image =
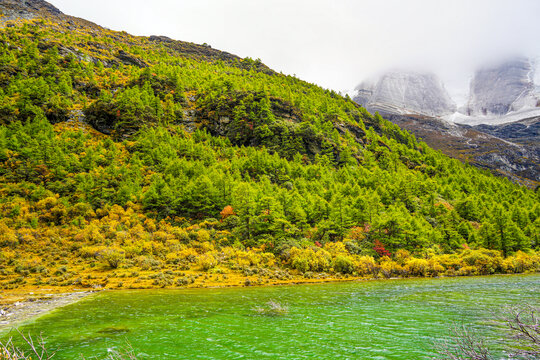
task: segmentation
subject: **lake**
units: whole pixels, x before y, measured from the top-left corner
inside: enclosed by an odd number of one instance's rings
[[[146,290],[103,292],[56,310],[26,324],[21,330],[35,334],[43,333],[49,348],[59,348],[56,359],[79,359],[81,353],[88,359],[93,355],[104,359],[108,350],[124,346],[128,341],[142,358],[158,359],[426,359],[433,355],[432,342],[447,335],[453,323],[468,324],[477,329],[496,347],[502,330],[490,322],[491,311],[499,309],[504,305],[528,302],[537,305],[540,297],[540,275],[522,275],[428,279],[387,280],[310,285],[216,289]],[[283,316],[260,315],[255,309],[272,300],[288,307],[288,313]]]

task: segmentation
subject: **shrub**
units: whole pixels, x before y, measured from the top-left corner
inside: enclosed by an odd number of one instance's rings
[[[0,222],[0,247],[9,247],[14,248],[18,245],[19,241],[15,232],[4,224]]]
[[[403,272],[403,268],[397,262],[393,261],[387,257],[383,257],[381,262],[380,265],[380,271],[385,278],[389,278],[393,276],[394,275],[401,275]]]
[[[429,265],[427,260],[423,259],[411,258],[413,259],[409,259],[406,263],[405,268],[409,273],[410,274],[414,276],[425,276],[426,273]]]
[[[327,250],[319,249],[316,251],[310,248],[306,249],[301,249],[296,247],[292,247],[289,253],[290,266],[294,269],[296,269],[302,272],[313,271],[315,272],[326,271],[329,269],[332,259],[330,254]]]
[[[125,258],[125,254],[124,251],[118,248],[106,248],[99,253],[99,257],[111,268],[116,269]]]
[[[217,266],[218,262],[216,258],[211,254],[210,253],[207,253],[200,255],[197,260],[198,264],[203,271],[207,271],[216,266]]]
[[[161,263],[159,260],[155,259],[151,256],[139,256],[136,260],[138,266],[143,270],[151,270],[149,269],[155,270],[159,269],[161,267]]]
[[[371,256],[361,256],[358,260],[358,273],[362,275],[366,275],[370,274],[376,277],[380,269],[380,268],[375,261],[375,259]]]
[[[538,260],[535,261],[533,257],[528,255],[528,254],[521,251],[517,251],[513,256],[507,258],[504,262],[504,267],[507,272],[521,273],[538,268]]]
[[[493,250],[481,249],[476,250],[467,250],[462,254],[462,258],[463,262],[469,266],[473,266],[477,269],[477,273],[483,275],[492,274],[501,270],[503,259],[500,252]]]
[[[348,256],[341,255],[337,255],[333,260],[332,262],[334,270],[337,272],[345,274],[351,274],[353,273],[355,268],[353,260]]]

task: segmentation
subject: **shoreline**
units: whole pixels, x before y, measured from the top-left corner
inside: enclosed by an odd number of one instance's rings
[[[96,291],[86,291],[88,290],[75,291],[71,290],[70,292],[48,293],[40,294],[28,293],[28,297],[13,303],[0,305],[0,334],[5,331],[10,331],[26,321],[39,317],[56,309],[79,301],[84,298],[96,293]]]
[[[253,287],[290,286],[307,285],[359,281],[357,282],[376,280],[389,280],[387,279],[382,279],[359,277],[343,278],[305,279],[300,278],[287,281],[278,281],[267,283],[250,283],[250,285],[241,284],[232,282],[219,285],[203,285],[172,287],[151,287],[108,288],[88,290],[72,288],[73,287],[49,288],[44,289],[36,288],[30,289],[21,293],[20,290],[10,291],[4,291],[4,297],[0,296],[0,335],[5,331],[10,331],[25,322],[39,317],[59,308],[79,301],[91,295],[104,291],[128,291],[135,290],[139,291],[170,290],[209,289]]]
[[[200,286],[168,287],[152,287],[130,288],[117,289],[113,288],[107,288],[99,290],[88,290],[71,288],[43,289],[37,288],[32,291],[19,294],[11,294],[10,302],[0,297],[0,334],[6,331],[10,331],[25,322],[46,314],[56,309],[79,301],[89,296],[104,291],[119,291],[142,290],[148,291],[157,290],[174,290],[207,289],[254,287],[287,286],[309,285],[331,283],[380,281],[395,280],[422,279],[439,279],[461,277],[488,277],[506,275],[529,275],[538,274],[538,272],[530,272],[532,273],[510,274],[500,274],[457,276],[419,277],[364,278],[366,277],[344,278],[329,278],[317,280],[312,279],[285,281],[277,281],[273,283],[244,285],[238,284],[231,284]]]

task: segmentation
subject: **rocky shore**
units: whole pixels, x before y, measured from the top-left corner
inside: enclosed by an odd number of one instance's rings
[[[54,294],[41,294],[35,297],[29,296],[25,301],[19,301],[9,304],[0,305],[0,332],[14,327],[29,319],[42,315],[55,309],[75,302],[94,293],[93,291],[79,291],[77,292]]]

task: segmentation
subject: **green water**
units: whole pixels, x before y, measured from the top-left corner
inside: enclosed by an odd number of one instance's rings
[[[537,305],[540,297],[540,275],[434,279],[393,280],[294,286],[183,290],[104,292],[57,310],[27,324],[22,330],[36,334],[42,332],[47,338],[48,348],[59,348],[56,359],[79,359],[79,355],[105,357],[108,349],[123,346],[128,340],[138,354],[148,359],[426,359],[432,354],[432,340],[446,336],[453,322],[469,324],[479,329],[495,347],[502,331],[488,321],[491,311],[503,305],[525,301]],[[275,317],[258,315],[253,309],[271,300],[287,305],[289,310],[287,316]]]

